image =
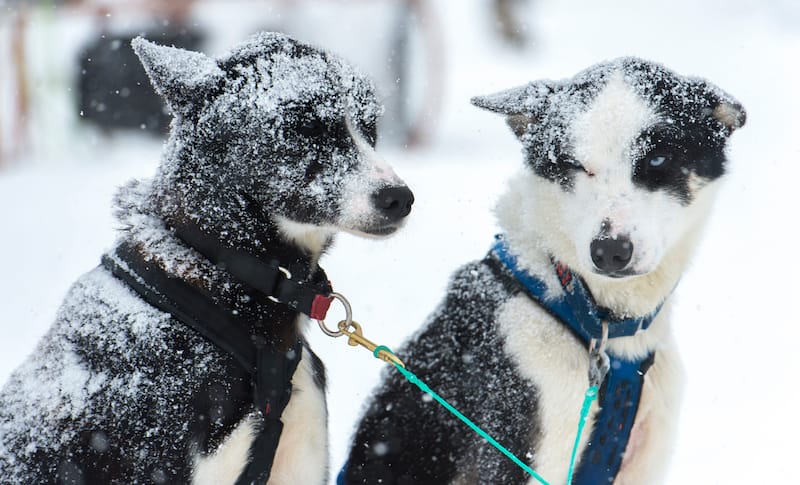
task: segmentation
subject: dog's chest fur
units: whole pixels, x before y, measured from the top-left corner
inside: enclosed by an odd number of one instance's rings
[[[497,328],[504,338],[504,349],[511,357],[522,379],[531,382],[538,391],[538,407],[535,418],[540,424],[541,434],[534,453],[537,472],[556,484],[566,478],[573,440],[578,426],[579,409],[588,385],[587,372],[589,365],[588,354],[581,343],[561,324],[525,295],[517,295],[504,302],[497,311]],[[655,459],[665,454],[672,440],[671,427],[664,427],[665,423],[674,422],[680,391],[680,370],[667,329],[668,321],[660,316],[648,331],[664,336],[653,365],[645,376],[645,382],[633,430],[624,457],[623,465],[614,483],[618,485],[625,484],[656,483],[654,477],[660,477],[663,460]],[[579,455],[586,445],[599,407],[594,403],[579,448]]]

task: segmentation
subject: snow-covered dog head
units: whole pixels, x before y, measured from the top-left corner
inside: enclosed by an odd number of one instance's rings
[[[260,33],[218,58],[135,39],[133,45],[158,92],[163,96],[174,115],[170,140],[155,184],[164,217],[184,217],[224,235],[255,229],[261,221],[269,220],[287,233],[343,230],[365,235],[386,236],[401,227],[413,201],[413,194],[374,150],[377,119],[382,110],[370,81],[339,58],[276,33]]]
[[[738,102],[704,79],[683,77],[655,63],[633,58],[622,58],[592,67],[567,80],[534,82],[496,94],[472,99],[475,105],[506,115],[508,124],[523,143],[527,160],[525,174],[513,182],[514,201],[499,210],[519,212],[506,229],[521,239],[535,239],[542,249],[581,273],[620,278],[646,274],[654,270],[709,210],[713,183],[725,171],[725,145],[730,134],[745,123],[745,112]]]

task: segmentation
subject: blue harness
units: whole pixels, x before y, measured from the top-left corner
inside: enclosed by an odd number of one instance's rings
[[[588,485],[609,484],[613,482],[619,470],[639,405],[645,374],[654,361],[655,354],[651,353],[642,359],[630,361],[608,353],[610,366],[600,389],[599,408],[594,426],[571,485]],[[574,276],[570,270],[559,263],[554,264],[564,294],[555,299],[545,297],[546,283],[518,267],[516,257],[511,254],[503,238],[499,235],[489,255],[503,265],[534,301],[567,327],[588,347],[591,340],[602,339],[603,323],[608,323],[608,338],[631,336],[649,327],[660,309],[661,305],[650,314],[642,318],[622,319],[616,318],[609,310],[597,306],[591,294],[580,277]]]

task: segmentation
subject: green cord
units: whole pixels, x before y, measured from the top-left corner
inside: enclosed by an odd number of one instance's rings
[[[410,382],[429,395],[483,438],[543,485],[549,485],[549,483],[515,455],[499,443],[491,436],[456,409],[434,391],[424,382],[414,374],[395,362],[394,364],[398,371]],[[598,391],[598,386],[592,386],[587,389],[582,407],[577,434],[571,456],[568,474],[567,485],[571,484],[575,462],[580,439],[591,405],[597,397]],[[395,355],[388,347],[382,345],[376,347],[372,354],[377,358],[380,351],[385,351],[390,354]]]
[[[577,452],[579,445],[580,437],[583,431],[591,404],[596,400],[598,393],[598,386],[591,386],[586,391],[582,408],[576,436],[571,456],[567,481],[567,485],[571,484]]]
[[[409,382],[417,386],[424,392],[432,396],[438,402],[449,411],[470,427],[474,431],[500,451],[529,474],[539,481],[542,485],[549,485],[549,483],[515,455],[499,443],[492,437],[451,405],[444,399],[432,390],[421,380],[416,375],[399,365],[395,363],[395,367],[404,375]],[[392,353],[386,346],[378,346],[373,352],[376,358],[381,350]]]

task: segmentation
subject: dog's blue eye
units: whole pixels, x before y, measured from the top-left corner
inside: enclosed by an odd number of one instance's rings
[[[649,166],[654,167],[660,167],[664,165],[667,160],[667,156],[655,156],[649,159]]]
[[[320,121],[316,119],[310,119],[302,122],[299,126],[299,131],[302,135],[310,137],[316,137],[322,135],[325,131],[325,125]]]

